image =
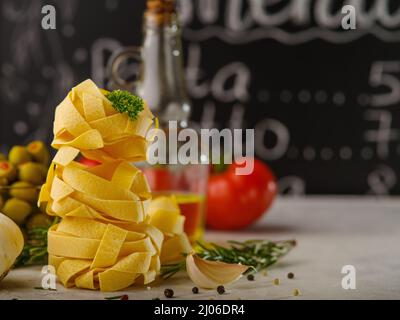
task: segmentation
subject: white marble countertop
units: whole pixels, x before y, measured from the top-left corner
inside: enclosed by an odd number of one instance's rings
[[[200,295],[191,294],[192,282],[183,274],[151,288],[133,287],[119,294],[128,294],[130,299],[151,299],[156,297],[163,298],[163,289],[173,287],[176,299],[313,299],[400,299],[400,198],[332,197],[306,197],[304,198],[280,198],[269,213],[251,229],[235,233],[207,232],[207,240],[220,241],[229,239],[242,240],[253,238],[268,238],[274,240],[294,238],[298,241],[298,246],[279,263],[270,269],[267,276],[256,275],[255,281],[247,281],[244,277],[236,283],[227,287],[227,294],[219,295],[214,291],[200,290]],[[101,299],[116,295],[115,293],[104,293],[75,289],[65,289],[58,283],[56,291],[39,290],[33,289],[41,284],[41,267],[33,267],[14,270],[0,283],[0,299]],[[356,290],[343,290],[341,283],[344,276],[341,272],[343,265],[354,265],[356,272]],[[295,288],[301,289],[301,296],[295,297],[291,294]],[[296,277],[292,280],[287,279],[287,272],[293,272]],[[280,278],[281,283],[278,287],[272,283],[274,278]]]

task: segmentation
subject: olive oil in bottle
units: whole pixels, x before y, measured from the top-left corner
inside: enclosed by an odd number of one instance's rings
[[[148,0],[144,16],[143,29],[144,35],[142,47],[138,49],[132,48],[121,53],[115,60],[121,62],[124,58],[135,57],[141,61],[140,71],[138,80],[133,86],[138,95],[144,98],[152,111],[159,121],[160,127],[168,137],[170,130],[180,131],[190,126],[189,120],[192,109],[185,85],[185,77],[183,63],[183,55],[181,41],[181,31],[174,1],[170,0]],[[202,237],[204,231],[206,194],[209,168],[204,162],[204,158],[199,149],[198,164],[181,164],[175,155],[167,154],[167,160],[175,159],[178,161],[170,161],[166,164],[159,164],[155,166],[145,166],[143,170],[147,177],[154,196],[174,194],[185,218],[185,231],[193,243]],[[116,76],[118,84],[126,85],[128,84]],[[181,143],[177,142],[177,150]],[[175,125],[171,130],[171,123]],[[115,65],[113,71],[118,69]],[[165,150],[169,150],[168,145]]]

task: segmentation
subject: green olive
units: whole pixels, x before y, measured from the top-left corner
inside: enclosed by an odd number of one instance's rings
[[[7,186],[8,184],[8,180],[5,178],[0,178],[0,187]]]
[[[34,185],[38,186],[44,183],[45,181],[47,169],[44,165],[38,163],[28,162],[19,167],[19,179],[22,181],[28,182]]]
[[[3,194],[7,193],[9,189],[3,188],[8,186],[8,180],[5,178],[0,178],[0,195]]]
[[[34,214],[30,217],[29,218],[26,224],[26,228],[29,230],[40,227],[47,227],[52,224],[50,223],[52,222],[50,217],[46,214],[42,213],[36,213],[38,214]]]
[[[10,161],[13,165],[18,166],[28,162],[32,161],[32,158],[30,154],[26,148],[22,146],[15,146],[10,150],[9,155],[9,163]]]
[[[29,215],[32,211],[32,208],[30,204],[25,201],[18,199],[14,198],[10,198],[12,199],[7,200],[2,210],[5,215],[6,215],[19,225],[22,225],[25,220]]]
[[[27,146],[27,150],[36,162],[38,162],[44,165],[48,165],[50,155],[48,149],[45,144],[41,141],[33,141]]]
[[[4,178],[8,180],[8,181],[12,181],[15,180],[17,174],[17,170],[15,166],[9,162],[7,161],[0,161],[0,178]]]
[[[37,187],[27,182],[23,181],[13,183],[10,190],[10,195],[21,200],[27,201],[33,203],[37,202],[38,198],[39,191]]]

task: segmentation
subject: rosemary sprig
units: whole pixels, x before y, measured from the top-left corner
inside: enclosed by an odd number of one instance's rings
[[[288,240],[275,242],[266,240],[248,240],[243,242],[233,241],[228,241],[229,246],[226,247],[212,243],[208,244],[198,243],[197,255],[206,260],[237,264],[241,263],[250,267],[246,273],[247,274],[252,274],[258,272],[267,268],[275,263],[289,252],[296,244],[296,240]],[[182,261],[175,264],[163,265],[161,271],[161,275],[163,279],[168,279],[178,272],[186,269],[185,261]]]
[[[228,241],[229,246],[228,248],[215,244],[211,244],[211,247],[203,244],[199,244],[200,248],[198,255],[205,260],[218,261],[235,264],[240,263],[252,267],[245,273],[255,273],[265,269],[277,262],[282,257],[286,255],[293,247],[297,243],[293,240],[288,240],[275,242],[266,240],[248,240],[243,242],[233,241]]]
[[[182,261],[174,264],[170,264],[162,265],[161,270],[161,275],[164,280],[165,280],[171,277],[177,273],[178,272],[186,269],[186,264],[185,260]]]
[[[31,265],[41,264],[46,262],[47,258],[47,236],[48,228],[35,228],[28,231],[28,239],[24,246],[23,250],[21,254],[18,258],[16,263],[16,267]]]
[[[103,299],[108,300],[120,300],[125,296],[127,295],[118,295],[116,296],[106,297]]]
[[[60,220],[56,218],[50,226],[46,227],[38,227],[27,231],[28,237],[25,244],[21,254],[18,258],[15,265],[16,267],[45,264],[47,263],[48,256],[47,249],[47,236],[49,228]]]

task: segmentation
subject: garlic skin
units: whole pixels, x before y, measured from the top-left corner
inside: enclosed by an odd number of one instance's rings
[[[22,251],[24,244],[24,239],[21,231],[17,225],[8,217],[0,213],[0,281],[5,277],[10,269],[14,265],[15,261]]]
[[[211,261],[205,260],[201,258],[194,254],[191,254],[186,257],[186,269],[189,276],[192,281],[198,286],[205,289],[214,289],[221,285],[224,285],[232,283],[238,280],[242,275],[249,267],[244,265],[238,264],[230,264],[221,262]]]

